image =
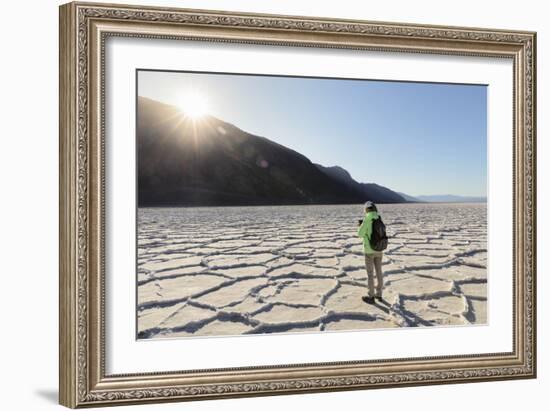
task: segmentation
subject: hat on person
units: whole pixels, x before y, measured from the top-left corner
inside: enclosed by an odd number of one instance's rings
[[[365,209],[372,209],[376,210],[376,205],[371,201],[366,201],[365,204]]]

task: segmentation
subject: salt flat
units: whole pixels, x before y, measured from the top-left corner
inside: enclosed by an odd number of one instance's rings
[[[380,206],[379,210],[387,227],[390,241],[383,260],[385,284],[383,301],[370,306],[360,299],[367,293],[362,242],[356,235],[357,221],[363,214],[362,205],[244,207],[162,208],[139,208],[138,213],[138,266],[137,321],[139,338],[181,337],[264,333],[345,330],[401,327],[486,324],[487,286],[486,204],[398,204]]]

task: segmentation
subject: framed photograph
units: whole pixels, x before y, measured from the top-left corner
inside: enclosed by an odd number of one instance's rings
[[[531,378],[536,377],[536,89],[536,34],[528,32],[100,4],[70,3],[60,7],[60,403],[70,408],[136,403]]]

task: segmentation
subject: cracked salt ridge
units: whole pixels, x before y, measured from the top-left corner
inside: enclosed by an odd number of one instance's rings
[[[370,328],[482,323],[486,322],[486,205],[425,205],[382,205],[381,209],[391,238],[384,260],[387,307],[362,304],[361,296],[366,294],[366,276],[361,243],[355,234],[357,216],[361,215],[361,206],[334,206],[150,209],[139,209],[138,265],[138,330],[140,338],[205,335],[226,335],[337,329],[366,329]],[[200,288],[201,277],[206,285]]]

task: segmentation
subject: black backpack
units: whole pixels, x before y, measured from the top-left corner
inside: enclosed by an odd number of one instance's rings
[[[370,245],[373,250],[378,251],[382,251],[386,249],[388,245],[388,238],[386,232],[386,227],[382,220],[380,216],[372,221],[372,233],[370,237]]]

